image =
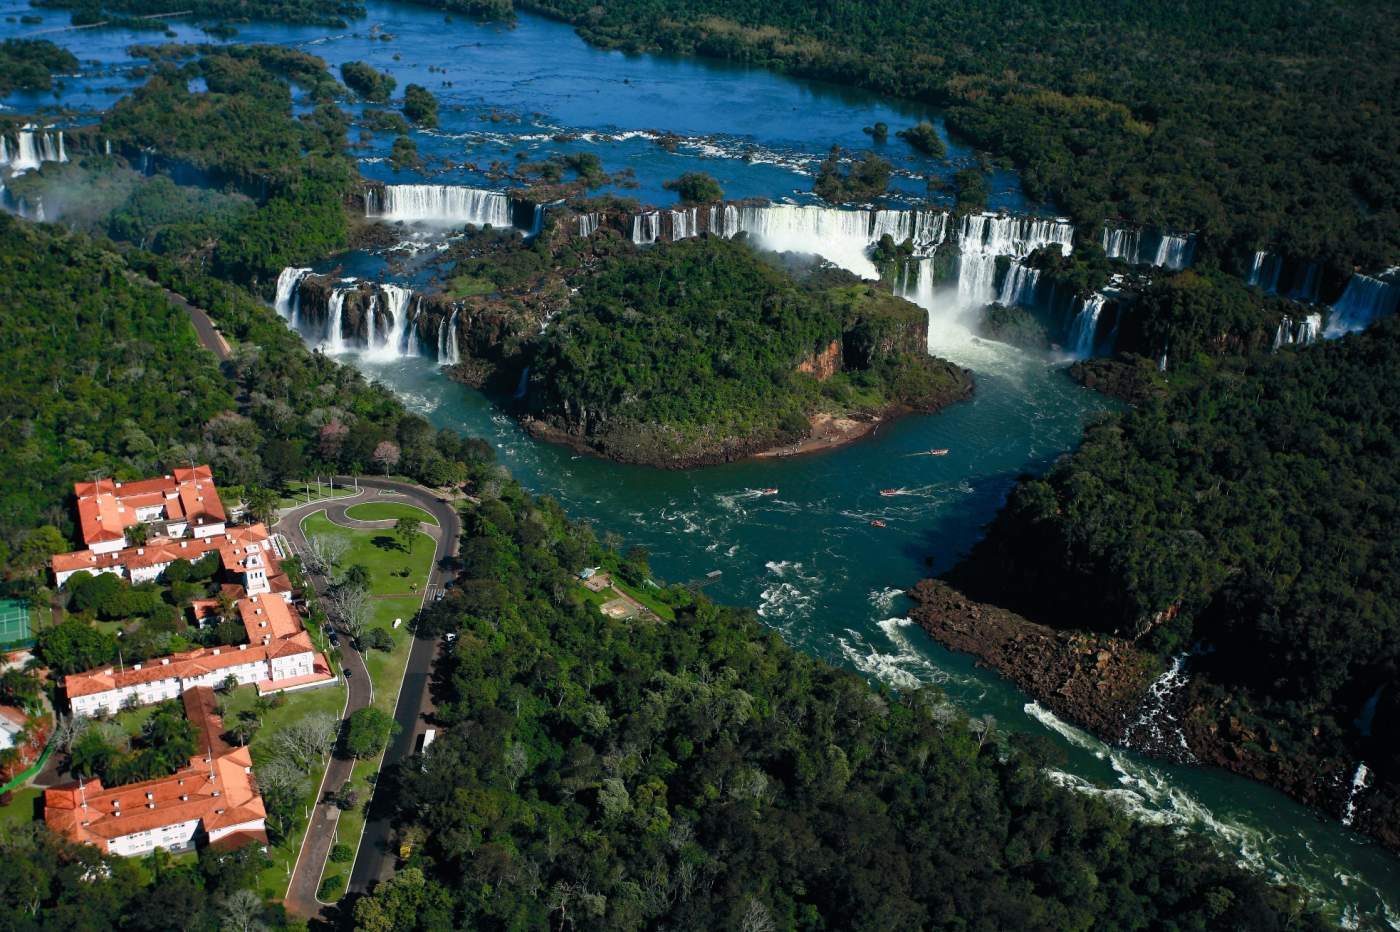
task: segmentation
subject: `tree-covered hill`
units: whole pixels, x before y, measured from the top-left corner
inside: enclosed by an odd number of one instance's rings
[[[1180,4],[989,0],[870,0],[814,4],[803,0],[627,0],[600,5],[590,0],[517,0],[517,6],[567,19],[586,39],[606,46],[703,54],[854,84],[947,107],[948,125],[994,153],[1015,159],[1031,196],[1055,202],[1090,226],[1113,216],[1201,233],[1201,253],[1261,249],[1267,244],[1288,256],[1326,261],[1339,271],[1395,265],[1400,256],[1400,98],[1394,92],[1400,43],[1393,10],[1354,0],[1292,3],[1281,0],[1193,0]]]
[[[747,611],[717,607],[679,587],[653,593],[676,608],[675,622],[611,620],[598,612],[572,573],[597,561],[638,582],[647,576],[644,554],[605,551],[586,527],[568,525],[556,503],[532,499],[511,482],[465,515],[459,584],[430,613],[421,631],[458,635],[438,666],[435,689],[440,735],[426,754],[409,758],[386,782],[383,798],[398,810],[399,838],[413,849],[395,877],[354,907],[355,926],[364,930],[509,929],[741,929],[752,930],[1314,928],[1318,923],[1284,892],[1231,864],[1198,839],[1133,821],[1102,799],[1059,788],[1043,772],[1045,747],[1032,739],[1003,743],[989,731],[976,732],[931,689],[898,698],[792,648]]]
[[[904,406],[929,411],[964,396],[971,385],[962,369],[926,356],[925,313],[913,305],[867,285],[828,285],[823,274],[803,283],[741,243],[707,236],[613,256],[588,275],[568,309],[552,324],[531,361],[530,413],[609,455],[668,466],[722,460],[807,438],[813,414],[880,414]]]
[[[1130,637],[1164,657],[1191,652],[1193,726],[1241,749],[1238,765],[1331,807],[1359,761],[1366,761],[1377,780],[1356,823],[1400,845],[1400,699],[1393,687],[1400,673],[1400,367],[1400,321],[1390,319],[1363,333],[1295,351],[1220,359],[1201,376],[1088,430],[1082,448],[1040,479],[1025,479],[952,579],[972,595],[1061,627],[1097,629]]]

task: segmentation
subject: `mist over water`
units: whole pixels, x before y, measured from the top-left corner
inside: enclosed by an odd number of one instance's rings
[[[1068,756],[1056,779],[1078,791],[1102,794],[1144,818],[1205,832],[1247,863],[1312,890],[1351,921],[1400,928],[1400,865],[1372,843],[1252,782],[1213,770],[1160,764],[1112,747],[1055,717],[999,678],[932,643],[908,618],[903,590],[925,575],[946,569],[978,539],[1020,473],[1041,471],[1077,444],[1085,424],[1110,404],[1064,377],[1064,359],[976,339],[956,281],[935,284],[929,277],[907,281],[901,292],[930,312],[929,350],[975,370],[976,395],[938,415],[906,418],[847,448],[818,456],[738,463],[696,471],[670,472],[614,464],[535,442],[486,398],[442,377],[436,361],[452,362],[455,340],[410,348],[402,328],[413,312],[412,299],[386,290],[397,329],[378,333],[368,352],[329,342],[327,348],[389,386],[432,422],[489,439],[503,464],[530,490],[557,498],[569,513],[649,548],[659,578],[702,583],[714,599],[751,607],[796,646],[899,689],[934,684],[968,715],[993,715],[998,729],[1050,735]],[[493,187],[482,171],[492,161],[584,150],[598,155],[609,172],[631,167],[638,187],[608,189],[668,208],[675,198],[661,183],[691,169],[715,174],[731,198],[758,196],[810,204],[811,171],[833,142],[857,150],[872,146],[860,127],[882,120],[895,130],[932,115],[920,107],[750,69],[589,49],[565,26],[523,15],[516,29],[477,25],[413,7],[377,3],[345,32],[264,24],[242,25],[235,42],[269,41],[303,48],[338,64],[359,58],[440,96],[442,129],[413,133],[421,154],[455,163],[443,173],[394,172],[385,159],[392,138],[376,134],[361,155],[361,172],[383,182]],[[158,34],[98,30],[48,34],[86,64],[59,95],[11,95],[2,104],[17,111],[60,102],[96,113],[116,99],[106,89],[134,87],[128,44],[160,40]],[[913,199],[926,195],[923,173],[951,174],[894,141],[876,149],[896,163],[896,188]],[[42,27],[0,23],[0,38],[66,24],[68,12],[34,9],[10,0],[0,13],[43,16]],[[1031,214],[1014,174],[998,173],[991,206]],[[278,309],[291,323],[298,312],[292,273],[278,293]],[[1187,245],[1152,242],[1149,261],[1178,262]],[[373,275],[382,265],[363,255],[343,263],[348,274]],[[432,200],[414,209],[451,212],[495,207]],[[187,23],[174,22],[178,41],[212,41]],[[655,129],[681,134],[673,152],[657,145]],[[370,35],[376,23],[395,37],[387,43]],[[945,446],[945,458],[911,455]],[[954,162],[969,154],[954,144]]]

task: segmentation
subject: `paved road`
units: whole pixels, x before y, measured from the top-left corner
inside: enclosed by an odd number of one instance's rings
[[[428,687],[438,645],[437,638],[415,638],[399,694],[394,715],[400,729],[386,751],[381,768],[395,765],[414,752],[419,735],[424,731],[424,716],[433,709]],[[348,890],[356,893],[372,891],[374,885],[392,874],[398,853],[390,847],[392,807],[388,800],[376,797],[371,800],[369,814],[354,863]],[[444,565],[446,557],[456,557],[461,530],[460,518],[455,504],[442,502],[424,490],[415,490],[418,494],[409,496],[414,502],[429,511],[439,523],[440,536],[426,595],[441,592],[454,575],[452,569]],[[403,491],[406,487],[380,480],[360,479],[361,485]]]
[[[294,552],[303,552],[307,544],[300,523],[309,515],[323,510],[332,522],[343,526],[391,527],[393,522],[362,522],[346,517],[346,510],[354,504],[382,500],[381,491],[392,491],[428,511],[438,522],[437,528],[423,526],[436,542],[433,567],[425,593],[440,591],[451,574],[441,565],[448,554],[455,553],[461,524],[454,505],[440,501],[435,494],[419,487],[389,480],[360,478],[360,494],[298,506],[283,512],[274,528],[287,538]],[[285,906],[291,912],[306,917],[316,916],[323,907],[316,895],[324,865],[334,842],[339,810],[322,800],[326,792],[336,790],[350,777],[354,761],[333,756],[317,792],[317,801],[289,886]],[[412,742],[420,706],[426,702],[426,675],[419,684],[414,673],[422,665],[431,666],[434,641],[414,640],[395,716]],[[371,703],[374,690],[363,660],[346,635],[341,642],[341,663],[351,673],[344,716]],[[370,824],[361,843],[360,852],[384,850],[389,826]],[[364,857],[366,877],[375,879],[392,869],[392,860],[383,865],[373,857]],[[329,581],[315,575],[310,579],[318,591],[324,592]],[[397,741],[386,757],[386,762],[396,762]],[[336,477],[336,481],[348,485],[355,481],[349,477]],[[360,876],[361,864],[357,859],[354,876]],[[397,685],[385,683],[379,689],[394,689]],[[373,837],[379,848],[366,848]]]
[[[227,342],[204,310],[189,303],[182,295],[163,288],[168,299],[174,304],[184,309],[190,318],[200,342],[205,348],[214,353],[221,363],[231,359],[231,350]]]

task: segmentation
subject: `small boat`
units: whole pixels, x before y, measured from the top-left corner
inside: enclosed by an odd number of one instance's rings
[[[879,494],[884,497],[892,497],[900,494],[901,490],[899,489],[882,489]]]
[[[764,496],[771,496],[779,494],[779,488],[768,488],[762,489],[760,494]]]
[[[948,448],[939,448],[935,449],[928,450],[928,455],[935,456],[945,456],[950,452]]]
[[[887,526],[885,521],[879,519],[875,519],[870,522],[870,526],[877,528],[884,528]]]

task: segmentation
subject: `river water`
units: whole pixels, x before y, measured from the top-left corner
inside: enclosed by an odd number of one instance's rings
[[[949,566],[974,543],[1020,473],[1040,471],[1076,444],[1085,422],[1109,407],[1105,399],[1068,381],[1063,360],[972,339],[942,296],[931,304],[930,350],[975,370],[976,395],[936,416],[907,418],[846,450],[678,473],[617,465],[537,443],[479,394],[445,379],[428,359],[402,358],[380,363],[351,353],[344,358],[394,388],[410,407],[440,424],[491,440],[503,464],[530,490],[557,498],[571,514],[649,548],[657,575],[673,581],[700,581],[716,600],[750,606],[793,644],[897,688],[934,684],[971,715],[992,715],[999,729],[1047,734],[1064,750],[1068,762],[1055,778],[1080,790],[1109,796],[1142,818],[1206,833],[1243,862],[1309,889],[1349,924],[1400,928],[1400,864],[1373,844],[1259,784],[1210,769],[1160,764],[1103,743],[1048,713],[1004,680],[937,646],[907,620],[903,587]],[[674,199],[660,183],[692,169],[718,177],[729,196],[809,201],[812,169],[833,142],[858,151],[871,145],[860,128],[884,120],[893,134],[881,151],[896,165],[896,191],[911,198],[927,196],[926,175],[945,179],[954,168],[917,157],[892,131],[933,115],[914,105],[745,68],[592,49],[561,24],[524,16],[515,28],[479,25],[408,6],[377,3],[346,32],[262,24],[243,26],[236,41],[274,42],[304,48],[336,65],[358,58],[435,91],[441,101],[441,130],[415,133],[420,152],[434,160],[425,174],[395,173],[384,160],[391,138],[373,135],[359,152],[364,175],[381,180],[485,185],[482,169],[492,161],[572,151],[595,152],[609,173],[631,168],[635,186],[608,189],[664,207]],[[0,104],[21,112],[62,103],[89,120],[137,82],[126,46],[165,39],[159,34],[88,30],[43,34],[73,50],[85,65],[56,95],[12,95]],[[65,25],[66,14],[3,1],[0,39]],[[1032,213],[1013,172],[993,176],[992,206]],[[210,41],[187,23],[171,23],[177,41]],[[656,145],[653,130],[680,135],[675,152]],[[942,458],[913,455],[938,446],[952,451]],[[19,26],[19,15],[39,15],[44,24]],[[971,155],[953,142],[953,167]]]

